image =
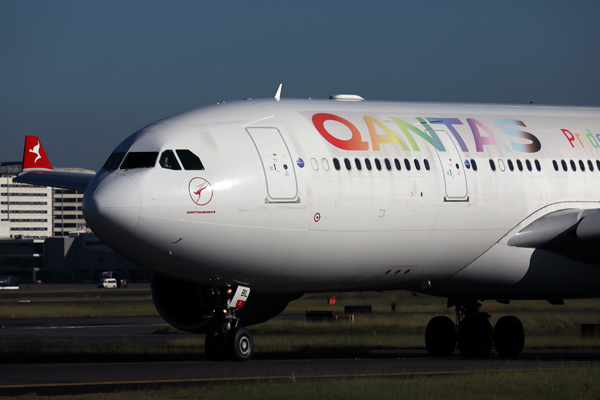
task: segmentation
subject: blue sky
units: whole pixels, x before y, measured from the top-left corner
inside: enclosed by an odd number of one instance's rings
[[[283,83],[283,97],[325,98],[334,93],[355,93],[372,100],[526,103],[600,106],[600,1],[418,1],[308,1],[296,2],[274,1],[84,1],[55,1],[0,0],[0,161],[21,160],[25,134],[39,135],[54,166],[99,169],[116,145],[127,136],[147,124],[174,113],[220,101],[273,96],[279,83]]]

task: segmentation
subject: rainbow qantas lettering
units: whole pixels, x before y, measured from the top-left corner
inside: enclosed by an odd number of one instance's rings
[[[415,135],[420,137],[439,151],[447,151],[435,130],[437,126],[442,125],[441,129],[449,131],[453,136],[463,152],[470,152],[469,148],[457,130],[455,125],[466,125],[457,118],[428,118],[416,117],[417,121],[426,129],[422,130],[412,124],[395,117],[390,117],[396,126],[394,129],[399,128],[405,136],[406,142],[388,126],[372,116],[362,116],[370,136],[370,142],[364,140],[360,131],[353,123],[337,115],[324,113],[313,114],[312,121],[315,127],[324,139],[334,146],[340,149],[354,151],[380,150],[382,144],[391,144],[399,146],[403,151],[421,151],[415,139]],[[527,153],[535,153],[541,149],[541,143],[536,136],[516,127],[527,128],[522,121],[511,119],[496,119],[495,123],[500,130],[510,136],[527,141],[530,143],[515,142],[511,140],[507,143],[496,135],[494,131],[477,119],[467,117],[466,121],[472,133],[476,152],[483,152],[486,146],[498,146],[505,152],[517,151]],[[325,127],[326,121],[334,121],[344,125],[350,130],[351,138],[344,140],[333,136]]]

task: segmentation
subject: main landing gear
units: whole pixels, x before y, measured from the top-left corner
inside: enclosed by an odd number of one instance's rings
[[[425,335],[426,347],[430,355],[438,357],[446,357],[452,355],[457,344],[460,352],[464,357],[480,358],[488,356],[494,346],[500,357],[509,358],[517,357],[522,351],[524,344],[524,333],[523,326],[519,319],[513,316],[506,316],[499,319],[494,329],[489,321],[490,315],[479,311],[480,304],[474,300],[455,300],[449,299],[448,306],[456,306],[457,326],[450,318],[443,316],[438,316],[431,319],[427,326]]]
[[[227,301],[227,306],[223,310],[223,316],[219,318],[215,326],[207,332],[205,340],[205,353],[208,359],[212,361],[221,361],[229,359],[236,361],[247,361],[252,357],[253,351],[253,341],[251,333],[244,327],[238,326],[239,320],[235,315],[236,310],[242,308],[250,292],[249,288],[239,286],[235,294],[232,299]]]

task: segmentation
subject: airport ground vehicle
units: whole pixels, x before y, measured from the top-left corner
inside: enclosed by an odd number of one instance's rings
[[[112,289],[117,288],[117,283],[116,279],[112,278],[106,278],[108,279],[103,279],[102,281],[98,283],[97,287],[100,288],[105,288]]]

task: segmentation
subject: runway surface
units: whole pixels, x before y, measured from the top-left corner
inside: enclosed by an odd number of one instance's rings
[[[0,322],[4,328],[0,330],[0,340],[12,340],[16,339],[23,340],[79,340],[86,339],[103,340],[126,339],[147,340],[160,340],[169,335],[154,335],[153,332],[159,327],[168,325],[161,317],[138,317],[126,316],[124,317],[85,317],[63,318],[44,318],[2,319]]]
[[[0,365],[0,395],[16,395],[36,392],[40,395],[68,394],[154,388],[166,385],[190,385],[258,381],[283,381],[312,379],[369,377],[374,378],[396,378],[435,375],[457,374],[472,371],[508,371],[550,369],[564,368],[565,361],[575,366],[587,367],[597,364],[600,354],[596,351],[591,353],[570,351],[560,352],[526,352],[522,360],[466,360],[459,357],[440,359],[428,357],[425,351],[375,352],[372,358],[355,359],[283,360],[260,360],[243,363],[227,362],[215,363],[206,361],[190,362],[103,363]]]
[[[336,378],[403,378],[421,376],[457,374],[473,371],[484,371],[556,369],[571,367],[587,367],[600,365],[600,350],[525,351],[519,360],[497,360],[494,353],[488,359],[478,360],[463,359],[457,352],[451,358],[432,358],[423,350],[380,350],[370,352],[360,358],[332,359],[302,359],[252,360],[246,363],[197,361],[165,362],[121,362],[26,364],[0,364],[0,395],[16,395],[34,393],[45,395],[104,392],[120,390],[149,389],[169,385],[183,386],[256,381],[289,381],[293,377],[297,380]],[[157,341],[157,346],[161,341],[171,339],[171,335],[152,335],[156,327],[167,325],[160,317],[139,317],[93,318],[14,319],[1,321],[5,328],[0,331],[0,340],[42,340],[129,339]]]
[[[334,378],[406,378],[422,376],[460,374],[472,371],[488,372],[507,371],[527,371],[545,369],[562,369],[566,367],[588,367],[597,365],[600,358],[600,351],[525,351],[521,360],[500,360],[493,357],[485,360],[468,360],[457,356],[443,359],[428,357],[425,351],[378,351],[360,359],[280,360],[252,360],[246,363],[201,361],[191,362],[68,363],[0,365],[0,395],[18,395],[32,393],[47,395],[106,392],[121,390],[150,389],[170,385],[183,386],[241,382],[307,380]]]

